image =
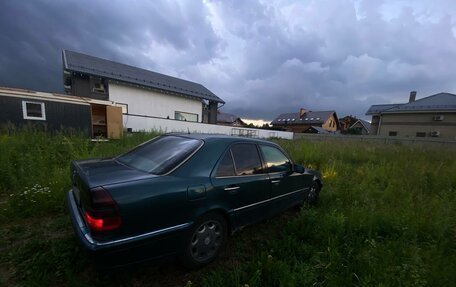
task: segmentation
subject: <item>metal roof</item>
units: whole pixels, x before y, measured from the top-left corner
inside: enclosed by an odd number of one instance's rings
[[[366,113],[366,115],[369,115],[378,114],[384,111],[392,108],[398,105],[399,104],[384,104],[380,105],[372,105]]]
[[[318,126],[312,126],[310,127],[306,130],[313,129],[316,131],[317,131],[318,134],[329,134],[330,132],[323,128]]]
[[[452,111],[456,110],[456,95],[449,93],[439,93],[434,95],[417,100],[412,102],[400,104],[376,105],[371,106],[365,115],[371,115],[383,113],[395,113],[408,112],[437,111]]]
[[[221,103],[226,103],[202,85],[197,83],[177,78],[124,64],[87,55],[80,53],[67,50],[63,50],[63,61],[65,70],[83,73],[120,81],[137,85],[176,93],[200,99],[204,99]]]
[[[272,125],[281,125],[306,124],[312,125],[319,124],[323,124],[331,115],[335,113],[335,111],[307,111],[301,118],[299,113],[287,113],[281,114],[272,121]]]

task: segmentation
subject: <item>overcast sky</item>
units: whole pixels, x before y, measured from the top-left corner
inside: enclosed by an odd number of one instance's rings
[[[406,102],[410,90],[417,90],[419,98],[443,91],[456,93],[456,1],[378,0],[250,1],[119,1],[1,0],[0,5],[0,86],[20,87],[43,91],[63,92],[61,51],[65,48],[201,83],[227,102],[221,110],[249,118],[260,118],[271,120],[280,113],[297,111],[301,107],[313,110],[336,110],[339,117],[351,114],[362,118],[371,104]]]

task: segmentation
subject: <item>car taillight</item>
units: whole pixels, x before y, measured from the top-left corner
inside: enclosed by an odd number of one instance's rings
[[[93,233],[100,233],[116,229],[121,226],[121,218],[117,206],[115,202],[107,191],[101,187],[96,187],[98,188],[91,189],[91,203],[90,208],[88,208],[84,211],[84,215],[86,222]]]

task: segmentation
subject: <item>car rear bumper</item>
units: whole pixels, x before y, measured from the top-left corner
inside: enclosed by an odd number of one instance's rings
[[[191,225],[191,223],[186,223],[154,231],[134,236],[117,239],[109,241],[98,241],[93,239],[79,211],[72,191],[70,190],[66,196],[68,208],[73,228],[80,243],[101,269],[119,267],[148,260],[152,260],[176,254],[182,244],[185,232]]]

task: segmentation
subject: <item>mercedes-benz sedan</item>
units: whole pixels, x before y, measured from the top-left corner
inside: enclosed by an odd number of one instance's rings
[[[242,227],[279,213],[289,208],[306,202],[315,203],[322,185],[319,173],[296,164],[279,145],[268,141],[238,137],[194,134],[167,134],[153,139],[116,158],[73,161],[71,165],[72,188],[67,195],[69,210],[75,232],[81,243],[93,256],[100,268],[111,268],[176,254],[185,267],[196,268],[202,266],[214,260],[220,252],[228,236]]]

